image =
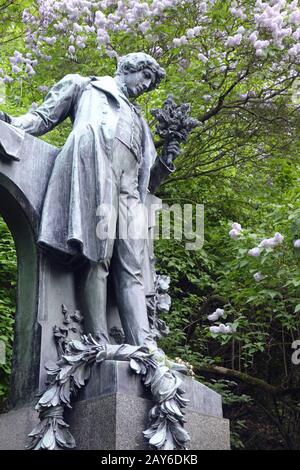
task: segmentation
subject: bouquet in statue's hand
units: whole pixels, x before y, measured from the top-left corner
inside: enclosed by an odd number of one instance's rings
[[[186,103],[179,105],[178,106],[174,100],[170,95],[165,102],[163,108],[151,110],[151,114],[155,117],[158,122],[156,128],[156,132],[163,141],[163,145],[164,147],[162,157],[163,161],[169,166],[172,165],[173,160],[180,154],[180,143],[186,142],[188,136],[192,130],[200,124],[199,120],[194,119],[189,116],[190,110],[190,105]]]

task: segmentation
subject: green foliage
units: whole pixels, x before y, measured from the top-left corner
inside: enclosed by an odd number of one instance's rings
[[[273,157],[266,166],[254,172],[255,167],[248,164],[244,169],[225,170],[220,178],[209,178],[201,185],[190,181],[172,186],[167,185],[160,195],[168,200],[184,203],[191,201],[205,204],[205,242],[202,250],[194,252],[184,251],[184,244],[171,240],[161,240],[157,241],[158,270],[171,276],[172,282],[173,308],[167,320],[176,332],[162,342],[169,354],[180,354],[197,369],[205,365],[220,365],[232,370],[243,372],[277,386],[296,388],[299,384],[299,374],[296,366],[291,364],[291,345],[294,339],[299,339],[300,316],[300,287],[299,250],[294,248],[293,241],[300,238],[299,224],[300,216],[299,164],[293,166],[283,159]],[[219,307],[224,308],[225,315],[221,322],[235,324],[237,331],[231,335],[216,335],[209,332],[210,323],[206,316]],[[276,231],[284,236],[283,243],[272,249],[264,249],[258,257],[249,256],[248,250],[257,246],[263,239],[273,237]],[[216,382],[223,385],[218,390],[228,404],[228,393],[235,395],[237,400],[245,394],[241,391],[246,389],[246,395],[255,397],[256,402],[263,401],[264,394],[257,396],[252,388],[238,387],[233,393],[224,382]],[[244,229],[238,239],[231,239],[228,235],[232,222],[240,222]],[[238,425],[233,434],[235,446],[242,447],[236,433],[243,429]],[[252,275],[260,271],[266,278],[256,283]],[[276,412],[268,399],[268,419]],[[233,413],[232,418],[233,425],[239,421],[239,414]],[[238,409],[233,397],[232,407]],[[257,405],[247,403],[249,409]]]
[[[11,370],[12,348],[13,338],[13,327],[15,310],[16,282],[16,272],[17,268],[15,248],[10,232],[1,218],[0,221],[0,341],[5,342],[6,358],[5,364],[0,364],[0,407],[2,401],[7,395],[9,383],[9,379]]]

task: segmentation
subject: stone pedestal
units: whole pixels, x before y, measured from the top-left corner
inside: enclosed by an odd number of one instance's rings
[[[107,361],[102,364],[93,366],[91,378],[71,410],[67,413],[66,418],[77,444],[77,449],[84,450],[147,450],[147,443],[143,437],[142,431],[148,427],[148,412],[152,405],[148,392],[142,385],[139,378],[129,368],[127,362]],[[190,401],[186,414],[186,428],[190,434],[191,440],[188,450],[225,450],[230,448],[229,439],[229,421],[223,418],[222,409],[222,403],[220,395],[201,384],[189,378],[184,378],[185,395]],[[34,404],[0,415],[0,449],[24,449],[26,437],[38,421],[37,413],[33,411]]]

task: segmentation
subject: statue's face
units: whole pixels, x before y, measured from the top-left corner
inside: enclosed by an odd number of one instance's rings
[[[127,88],[128,93],[129,97],[133,98],[138,96],[145,92],[147,92],[152,83],[155,81],[155,74],[150,69],[146,68],[142,70],[135,72],[130,72],[124,76],[124,82]]]

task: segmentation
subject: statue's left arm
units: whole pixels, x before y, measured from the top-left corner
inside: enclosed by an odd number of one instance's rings
[[[141,163],[139,179],[139,189],[142,201],[144,201],[147,193],[155,194],[155,192],[158,188],[175,170],[175,166],[173,162],[180,152],[179,144],[173,142],[163,148],[162,154],[158,157],[155,147],[152,134],[145,120],[143,118],[144,136],[144,157]],[[164,155],[168,155],[173,158],[167,161]]]
[[[56,126],[66,119],[71,113],[73,105],[80,90],[80,85],[83,78],[75,74],[66,75],[66,76],[53,86],[47,95],[44,102],[36,109],[19,117],[12,117],[5,115],[7,117],[6,122],[9,122],[13,126],[19,128],[32,135],[39,136],[44,134],[52,130]]]
[[[159,187],[171,174],[175,172],[176,168],[173,162],[166,162],[163,157],[160,157],[156,158],[155,162],[151,169],[149,185],[149,190],[151,194],[155,194],[156,191]]]

